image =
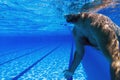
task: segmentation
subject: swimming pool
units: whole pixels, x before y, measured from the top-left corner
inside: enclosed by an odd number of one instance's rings
[[[69,59],[72,47],[73,47],[73,51],[74,49],[74,45],[72,46],[72,37],[71,33],[68,28],[74,26],[65,22],[63,15],[69,13],[73,13],[73,12],[77,13],[79,11],[78,7],[80,7],[85,3],[84,1],[86,0],[67,0],[63,1],[57,0],[53,1],[53,0],[21,0],[0,0],[0,11],[1,9],[0,16],[0,65],[0,80],[65,80],[64,76],[63,75],[63,70],[67,69],[69,64]],[[83,59],[81,63],[77,69],[74,76],[73,77],[74,80],[110,80],[109,68],[109,64],[100,51],[96,50],[90,46],[86,46],[85,49],[86,49],[84,58]],[[120,26],[120,21],[119,23],[120,15],[120,6],[119,4],[113,7],[112,6],[105,9],[99,11],[98,13],[101,13],[110,17],[114,22]],[[88,0],[89,3],[90,0]]]

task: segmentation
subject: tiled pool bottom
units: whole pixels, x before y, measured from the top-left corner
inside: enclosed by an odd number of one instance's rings
[[[52,45],[42,44],[39,46],[35,46],[27,48],[20,47],[16,49],[10,49],[9,51],[5,51],[0,54],[0,80],[65,80],[64,76],[63,75],[63,70],[67,69],[68,65],[71,46],[71,44],[66,43],[58,45],[56,43]],[[83,67],[82,64],[80,64],[74,76],[74,80],[87,80],[87,77]]]

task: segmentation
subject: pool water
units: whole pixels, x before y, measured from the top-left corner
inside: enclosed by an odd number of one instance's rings
[[[94,0],[28,0],[0,0],[0,54],[0,80],[65,80],[64,76],[63,75],[63,71],[68,68],[71,49],[75,50],[74,44],[73,46],[72,44],[73,38],[70,30],[73,26],[73,25],[66,23],[66,22],[63,16],[68,13],[75,13],[79,12],[79,8],[77,7],[80,7],[84,4]],[[101,52],[89,46],[85,46],[85,55],[82,61],[78,67],[73,78],[73,80],[110,80],[109,65],[108,61],[106,59]],[[101,10],[98,12],[110,17],[116,24],[120,26],[120,4],[117,4],[119,5],[109,7]]]

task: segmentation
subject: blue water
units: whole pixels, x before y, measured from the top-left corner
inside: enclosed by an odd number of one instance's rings
[[[4,0],[0,0],[0,52],[0,80],[54,80],[65,80],[65,79],[63,75],[63,70],[67,69],[69,65],[69,59],[71,51],[72,44],[72,36],[70,30],[70,29],[74,26],[65,22],[64,15],[70,13],[75,13],[79,12],[79,8],[85,3],[85,0]],[[100,51],[96,50],[90,46],[86,46],[85,49],[86,49],[84,58],[83,59],[81,63],[77,69],[74,76],[73,77],[74,80],[110,80],[109,68],[109,64],[105,58]],[[120,5],[115,6],[107,8],[99,11],[99,13],[101,13],[110,17],[116,24],[120,26]],[[86,0],[88,2],[91,0]]]

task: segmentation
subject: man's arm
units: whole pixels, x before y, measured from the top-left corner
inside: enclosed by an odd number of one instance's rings
[[[64,71],[64,74],[65,78],[69,79],[74,73],[76,69],[80,63],[84,55],[84,46],[82,37],[80,38],[81,37],[77,38],[79,37],[75,34],[77,32],[73,30],[74,40],[75,38],[76,51],[75,51],[73,60],[71,66],[70,64],[70,68],[68,70]]]

